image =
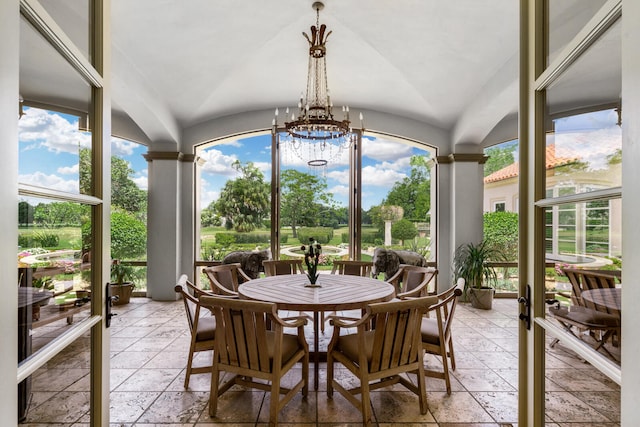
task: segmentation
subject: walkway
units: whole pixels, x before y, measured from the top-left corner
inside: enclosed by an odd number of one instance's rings
[[[141,427],[160,426],[186,427],[255,426],[265,422],[268,414],[267,398],[262,391],[231,390],[221,397],[217,419],[210,419],[207,408],[209,384],[208,375],[192,375],[189,390],[183,390],[184,371],[189,335],[181,302],[157,302],[136,297],[130,304],[114,309],[118,314],[111,327],[111,426]],[[457,369],[452,374],[452,395],[446,395],[443,380],[427,378],[429,412],[424,416],[419,414],[416,397],[401,387],[372,392],[374,418],[382,426],[451,426],[504,427],[517,424],[517,302],[499,298],[491,311],[480,311],[460,303],[454,327]],[[547,427],[575,426],[619,426],[620,387],[558,345],[547,352]],[[61,355],[33,376],[33,396],[27,420],[32,423],[54,423],[58,426],[88,426],[88,338],[78,342],[72,357]],[[297,396],[280,414],[281,426],[360,426],[359,412],[337,393],[331,401],[326,398],[325,373],[322,369],[320,391],[311,393],[306,401]],[[326,345],[330,336],[329,327],[320,345]],[[438,365],[436,359],[429,357],[427,364]],[[195,359],[200,363],[204,362],[204,354]]]

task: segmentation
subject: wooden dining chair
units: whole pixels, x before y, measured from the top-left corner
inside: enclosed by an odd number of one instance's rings
[[[291,259],[287,260],[264,260],[263,263],[265,274],[267,276],[271,276],[291,274],[304,274],[303,263],[302,259]]]
[[[341,260],[334,260],[331,274],[349,275],[353,276],[370,277],[373,264],[371,261]],[[325,333],[325,312],[320,312],[320,320],[321,332]]]
[[[455,371],[455,361],[451,331],[452,322],[457,302],[464,286],[464,282],[460,285],[459,281],[457,285],[442,293],[435,296],[437,302],[429,307],[425,316],[421,322],[421,335],[422,345],[426,353],[435,355],[440,357],[442,362],[443,368],[442,372],[430,369],[425,369],[426,376],[445,380],[447,394],[451,395],[451,385],[449,371],[449,358],[451,362],[451,369]]]
[[[334,260],[332,269],[331,274],[338,274],[358,276],[365,277],[370,277],[373,264],[371,261],[343,260]]]
[[[429,286],[431,282],[436,276],[438,271],[432,267],[422,267],[402,264],[395,275],[390,278],[386,281],[396,287],[396,298],[401,299],[409,297],[415,297],[426,296],[429,292]]]
[[[195,296],[191,294],[190,289],[197,290],[196,286],[189,282],[186,275],[182,275],[174,288],[174,290],[182,296],[183,302],[191,336],[189,351],[185,375],[184,388],[188,388],[191,374],[210,373],[212,368],[211,364],[208,366],[192,367],[193,359],[195,353],[214,350],[214,342],[216,326],[216,322],[214,317],[201,316],[200,296],[205,295],[204,291],[198,290]]]
[[[427,403],[423,362],[424,353],[420,337],[421,320],[428,307],[438,300],[434,297],[428,297],[372,304],[368,305],[364,316],[360,319],[343,318],[336,316],[329,316],[334,328],[327,354],[327,396],[332,399],[334,388],[352,404],[361,411],[364,425],[370,426],[372,422],[370,391],[398,383],[418,395],[421,414],[427,414]],[[361,385],[348,389],[339,383],[334,375],[336,362],[340,363],[359,379]],[[400,375],[404,373],[417,374],[416,384]],[[345,328],[356,328],[357,333],[343,334]],[[374,330],[367,327],[372,323],[376,324]],[[354,396],[361,394],[360,401]]]
[[[239,263],[232,263],[230,264],[223,264],[204,268],[203,271],[210,281],[212,292],[215,294],[234,296],[238,296],[238,285],[252,279],[244,273]]]
[[[307,322],[305,317],[282,319],[277,315],[277,304],[258,301],[224,298],[216,296],[205,296],[200,300],[203,306],[212,308],[216,321],[215,351],[212,371],[209,413],[213,418],[217,414],[218,397],[233,386],[237,384],[270,392],[269,425],[277,425],[279,411],[301,390],[304,397],[308,395],[309,353],[308,347],[304,334],[304,326]],[[299,362],[302,364],[301,379],[290,388],[284,387],[281,382],[282,377]],[[228,372],[235,375],[220,385],[220,372]],[[297,329],[297,335],[283,333],[284,327]],[[271,324],[271,329],[267,328],[267,318]]]

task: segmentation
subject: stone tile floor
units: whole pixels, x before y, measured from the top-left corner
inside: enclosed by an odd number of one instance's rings
[[[155,302],[145,298],[135,298],[129,305],[114,308],[118,314],[111,326],[111,426],[141,427],[164,426],[186,427],[239,426],[267,425],[269,396],[263,392],[233,388],[220,398],[217,418],[210,418],[208,414],[209,377],[205,374],[192,375],[188,390],[183,389],[184,371],[190,338],[182,302]],[[447,396],[442,380],[426,378],[429,410],[425,416],[419,413],[416,396],[399,386],[372,392],[373,415],[379,426],[443,426],[505,427],[517,424],[517,303],[512,299],[496,299],[491,311],[476,310],[465,304],[458,304],[453,331],[457,369],[452,372],[452,394]],[[559,344],[547,351],[546,425],[556,427],[619,426],[620,387]],[[84,337],[69,349],[71,355],[59,355],[33,376],[32,396],[25,426],[88,426],[89,394],[88,360],[89,340]],[[319,391],[310,393],[306,401],[297,395],[280,413],[279,420],[282,426],[361,426],[360,413],[336,392],[332,400],[326,397],[325,366],[321,365]],[[211,354],[201,353],[195,357],[196,364],[207,363]],[[321,339],[321,348],[325,347],[332,333],[329,326]],[[435,357],[427,356],[426,363],[433,366],[441,364]],[[308,339],[313,338],[309,327]]]

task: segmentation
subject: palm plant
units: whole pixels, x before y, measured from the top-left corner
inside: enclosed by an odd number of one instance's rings
[[[473,243],[469,243],[461,245],[457,248],[454,255],[453,266],[455,279],[461,278],[465,278],[465,295],[469,288],[479,289],[486,288],[490,288],[497,282],[497,275],[494,268],[486,264],[490,261],[498,261],[503,258],[500,252],[492,246],[485,240],[477,244]]]

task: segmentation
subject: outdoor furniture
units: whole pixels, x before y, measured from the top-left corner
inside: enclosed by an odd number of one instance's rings
[[[458,298],[462,293],[462,289],[457,285],[435,297],[438,302],[428,308],[427,315],[430,317],[423,317],[421,324],[421,334],[422,346],[426,353],[432,354],[440,357],[442,362],[443,368],[442,372],[434,370],[425,370],[425,375],[431,377],[445,380],[447,394],[451,395],[451,388],[448,361],[448,355],[451,360],[451,369],[455,371],[455,362],[451,332],[451,326]],[[435,313],[435,317],[430,314]]]
[[[585,298],[586,292],[597,289],[601,291],[615,289],[615,276],[590,270],[584,270],[566,268],[562,270],[568,278],[572,286],[572,294],[558,293],[562,296],[571,298],[571,307],[562,306],[559,301],[555,299],[547,301],[551,306],[548,311],[550,316],[556,319],[564,329],[579,339],[579,334],[574,333],[573,328],[583,331],[588,331],[589,335],[596,341],[594,348],[598,350],[602,350],[611,357],[613,356],[604,345],[614,334],[620,337],[621,321],[620,309],[597,304],[593,301],[593,297]],[[555,346],[560,339],[556,338],[551,342],[550,347]]]
[[[437,301],[434,296],[414,299],[373,304],[367,306],[365,315],[360,319],[341,318],[336,316],[330,316],[334,329],[327,353],[327,395],[331,398],[335,389],[357,408],[361,411],[364,425],[371,425],[371,414],[370,391],[394,384],[400,383],[419,396],[420,414],[426,414],[428,409],[427,405],[423,361],[424,354],[420,340],[420,322],[428,306]],[[334,378],[334,362],[339,362],[361,381],[359,386],[347,389]],[[403,373],[416,373],[417,386],[399,374]],[[342,328],[358,328],[356,333],[341,335]],[[367,327],[371,323],[375,324],[375,328],[371,330]],[[361,395],[360,401],[355,397],[356,393]]]
[[[203,306],[212,308],[217,323],[215,351],[212,370],[209,414],[214,417],[217,411],[218,397],[235,384],[256,388],[270,392],[269,425],[277,425],[278,412],[301,390],[304,397],[308,394],[309,351],[304,335],[305,318],[281,319],[277,314],[277,305],[273,303],[223,298],[216,296],[204,296],[201,300]],[[281,378],[299,362],[302,362],[301,379],[290,388],[282,386]],[[220,385],[220,371],[232,373],[233,377]],[[283,327],[297,328],[297,335],[283,334]],[[267,329],[267,318],[271,325],[271,329]],[[279,398],[280,393],[285,395]]]
[[[199,296],[191,296],[189,289],[197,288],[187,280],[187,275],[182,275],[175,287],[174,290],[181,295],[184,303],[185,311],[191,335],[191,339],[186,370],[185,374],[184,389],[188,388],[190,377],[191,374],[210,373],[213,366],[192,367],[193,357],[195,353],[205,351],[210,351],[214,350],[216,322],[214,317],[201,317]]]
[[[340,274],[357,276],[370,277],[373,264],[371,261],[342,260],[341,260],[334,260],[332,269],[331,274]]]
[[[437,274],[437,270],[432,267],[422,267],[410,265],[401,265],[397,273],[388,280],[386,281],[396,287],[396,297],[400,299],[408,297],[418,297],[427,295],[428,291],[428,286],[431,281]]]
[[[263,261],[264,270],[266,276],[272,276],[290,274],[303,274],[304,272],[302,265],[303,261],[300,259],[293,259],[289,260],[267,260]]]
[[[394,289],[392,285],[372,278],[355,276],[321,274],[318,281],[319,287],[306,287],[308,280],[304,275],[287,275],[261,278],[239,285],[238,294],[242,298],[277,303],[280,310],[291,310],[307,312],[313,312],[313,322],[314,336],[313,340],[314,362],[314,387],[317,391],[320,354],[319,349],[319,313],[325,311],[333,311],[361,309],[370,303],[386,301],[394,297]]]
[[[240,284],[252,280],[242,269],[240,263],[232,263],[230,264],[223,264],[204,268],[203,271],[209,279],[211,283],[212,292],[216,294],[234,296],[238,296],[238,288]]]
[[[353,276],[370,277],[373,263],[369,261],[334,260],[331,274],[349,275]],[[320,322],[321,332],[325,333],[325,313],[322,311]]]

